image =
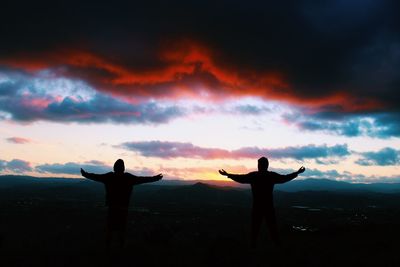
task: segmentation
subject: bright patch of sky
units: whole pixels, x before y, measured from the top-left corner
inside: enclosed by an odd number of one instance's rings
[[[120,144],[125,142],[140,141],[164,141],[190,143],[199,147],[232,150],[248,147],[256,147],[269,149],[313,145],[323,145],[332,146],[346,144],[353,155],[341,158],[325,159],[319,162],[314,159],[301,160],[287,159],[275,159],[270,162],[274,168],[295,170],[302,165],[322,171],[350,172],[355,174],[388,176],[400,174],[399,166],[360,166],[354,163],[361,152],[377,151],[386,147],[400,148],[399,138],[378,139],[364,136],[350,137],[310,131],[303,131],[283,119],[284,115],[295,111],[295,107],[281,102],[260,100],[256,98],[242,98],[234,100],[216,102],[208,101],[185,100],[173,101],[169,100],[155,101],[160,108],[174,106],[182,110],[184,115],[157,123],[125,122],[127,123],[97,122],[80,123],[74,122],[52,122],[41,120],[22,123],[10,120],[10,115],[5,112],[0,112],[0,134],[1,160],[8,161],[19,159],[32,163],[33,169],[28,174],[44,176],[72,176],[69,174],[48,174],[35,171],[34,166],[46,164],[83,163],[95,160],[100,161],[110,167],[117,158],[123,158],[128,168],[152,170],[156,173],[170,170],[170,174],[166,173],[166,177],[185,179],[221,179],[216,170],[224,168],[240,171],[256,170],[256,159],[194,159],[176,158],[172,159],[146,158],[134,152],[121,149]],[[34,96],[49,97],[59,102],[68,97],[80,102],[89,101],[101,93],[96,91],[84,82],[56,77],[51,73],[43,72],[34,77],[30,77],[15,97],[26,94]],[[0,84],[16,82],[27,78],[0,73]],[[6,141],[11,137],[22,137],[33,141],[25,144],[15,144]],[[77,168],[77,173],[74,177],[80,176]],[[2,173],[10,172],[3,169]]]

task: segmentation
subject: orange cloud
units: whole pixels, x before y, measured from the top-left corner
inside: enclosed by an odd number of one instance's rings
[[[183,41],[163,48],[156,52],[158,60],[155,68],[142,70],[128,66],[117,59],[79,49],[60,49],[44,53],[40,55],[21,55],[0,60],[0,64],[30,72],[34,72],[45,69],[51,69],[57,74],[85,80],[98,90],[130,99],[153,98],[175,99],[180,98],[192,98],[216,101],[227,98],[253,96],[271,100],[277,100],[310,107],[317,107],[327,105],[341,105],[345,111],[354,112],[379,108],[381,104],[375,99],[361,99],[343,90],[312,98],[308,96],[302,96],[290,82],[285,79],[285,74],[274,71],[260,71],[239,68],[217,62],[218,54],[205,46],[191,41]]]

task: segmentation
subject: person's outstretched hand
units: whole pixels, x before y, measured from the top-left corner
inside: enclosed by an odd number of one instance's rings
[[[160,180],[164,177],[163,176],[161,173],[155,176],[154,177],[158,179],[159,180]]]
[[[305,167],[303,165],[301,168],[300,167],[298,171],[297,171],[299,174],[304,172],[305,171]]]
[[[220,171],[219,169],[219,173],[224,176],[228,176],[228,173],[223,169],[221,169]]]
[[[81,170],[81,175],[85,177],[87,173],[88,172],[84,171],[81,167],[80,172]]]

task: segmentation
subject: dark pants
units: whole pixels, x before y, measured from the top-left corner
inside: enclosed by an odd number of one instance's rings
[[[112,241],[113,233],[116,233],[119,241],[119,244],[121,248],[124,246],[125,240],[125,233],[127,221],[128,212],[128,208],[126,207],[113,206],[109,206],[108,211],[107,221],[106,238],[106,245],[109,250]]]
[[[261,226],[264,218],[265,218],[266,222],[272,241],[277,245],[281,244],[280,243],[277,224],[276,220],[275,211],[273,207],[258,206],[253,206],[252,213],[252,217],[251,238],[252,246],[255,247],[257,246],[257,241]]]
[[[108,210],[107,225],[108,230],[125,231],[127,222],[128,208],[124,207],[120,207],[110,206]]]

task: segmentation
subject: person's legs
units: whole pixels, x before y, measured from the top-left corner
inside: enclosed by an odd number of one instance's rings
[[[259,208],[255,207],[253,207],[252,212],[251,232],[251,244],[253,248],[256,248],[257,247],[257,243],[258,237],[260,230],[263,218],[263,214],[261,210]]]
[[[277,224],[276,219],[275,212],[274,208],[270,208],[266,209],[266,219],[267,227],[268,227],[271,238],[275,245],[279,246],[281,244],[279,236]]]
[[[108,211],[107,217],[106,232],[106,248],[109,249],[110,249],[112,242],[113,237],[114,225],[115,212],[113,208],[109,206]]]
[[[125,242],[126,226],[127,222],[128,210],[127,208],[120,208],[120,207],[115,209],[113,221],[113,229],[115,229],[117,236],[118,234],[118,238],[119,246],[122,248],[124,246]]]
[[[106,248],[107,250],[110,249],[111,245],[112,237],[112,231],[107,224],[106,235]]]
[[[118,230],[119,245],[121,247],[119,248],[123,248],[125,244],[125,229],[122,229]]]

